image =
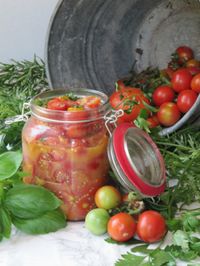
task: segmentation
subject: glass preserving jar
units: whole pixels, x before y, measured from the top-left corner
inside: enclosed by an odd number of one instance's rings
[[[24,182],[28,183],[39,184],[54,192],[63,202],[62,208],[66,214],[68,220],[83,220],[88,211],[94,208],[94,195],[97,189],[107,183],[108,179],[107,175],[109,167],[107,152],[108,137],[107,130],[105,126],[104,116],[108,109],[108,97],[102,92],[90,90],[81,90],[73,91],[75,95],[81,98],[88,96],[98,96],[101,100],[101,104],[97,108],[81,111],[65,111],[51,110],[39,105],[41,101],[45,102],[52,98],[65,95],[68,91],[64,90],[51,90],[53,91],[43,92],[32,99],[30,104],[31,116],[26,123],[23,129],[22,136],[23,160],[23,170],[30,174],[24,178]]]

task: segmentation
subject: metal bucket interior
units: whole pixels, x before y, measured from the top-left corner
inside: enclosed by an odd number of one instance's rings
[[[140,71],[150,66],[155,67],[165,68],[172,52],[180,45],[185,45],[189,46],[194,50],[196,58],[200,59],[200,0],[194,0],[97,0],[63,0],[58,5],[51,19],[47,36],[45,53],[46,57],[45,62],[49,83],[52,88],[69,88],[70,90],[81,87],[99,90],[109,94],[114,90],[114,85],[117,80],[127,75],[134,65],[135,70]]]

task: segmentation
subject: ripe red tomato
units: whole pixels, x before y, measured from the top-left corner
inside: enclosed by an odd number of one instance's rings
[[[187,60],[186,67],[200,67],[200,61],[199,61],[195,59],[190,59],[188,62]]]
[[[176,104],[172,102],[166,102],[168,103],[163,103],[160,107],[158,113],[157,111],[157,116],[160,123],[161,124],[165,126],[171,126],[177,122],[180,119],[181,115],[181,114]]]
[[[167,230],[165,220],[161,214],[155,211],[151,210],[147,211],[144,211],[139,217],[137,225],[137,234],[141,240],[142,240],[145,242],[151,243],[159,241],[163,238]]]
[[[164,75],[171,79],[174,72],[174,70],[169,67],[165,69],[164,68],[163,73]]]
[[[132,238],[134,235],[136,231],[136,223],[134,219],[130,214],[126,213],[118,213],[110,218],[107,229],[108,233],[112,239],[113,239],[120,242],[124,242]]]
[[[193,51],[190,47],[185,46],[181,46],[176,49],[176,53],[178,54],[179,60],[180,63],[184,63],[191,59],[193,59],[194,56]]]
[[[54,98],[50,100],[49,100],[47,104],[47,108],[52,110],[65,111],[71,106],[72,106],[72,104],[73,102],[69,100],[65,100],[61,98]]]
[[[183,90],[185,91],[181,91],[178,96],[177,101],[177,105],[179,109],[182,113],[185,113],[192,107],[196,100],[198,95],[197,94],[195,91],[191,90]]]
[[[200,73],[196,75],[195,75],[192,80],[191,82],[191,86],[192,90],[193,90],[198,93],[200,93]]]
[[[162,103],[166,102],[170,102],[174,100],[175,96],[175,94],[172,88],[166,85],[161,86],[157,87],[153,93],[152,97],[153,99],[153,101],[156,106],[160,106]]]
[[[120,90],[113,93],[110,97],[110,104],[113,108],[117,110],[121,109],[125,111],[123,116],[118,118],[118,123],[127,122],[131,122],[135,120],[139,114],[142,109],[146,109],[146,108],[143,102],[146,102],[148,105],[150,102],[148,98],[144,96],[143,92],[139,89],[135,88],[127,87],[125,88]]]
[[[172,88],[177,92],[181,92],[179,91],[190,89],[190,84],[192,79],[192,75],[188,70],[187,68],[181,68],[174,72],[172,78],[171,82],[172,84]]]
[[[192,75],[193,76],[199,73],[200,73],[200,67],[187,67],[188,70]]]
[[[119,191],[114,187],[112,186],[110,186],[106,185],[108,186],[104,186],[100,188],[99,188],[95,194],[95,202],[97,206],[97,207],[105,209],[109,209],[117,207],[120,204],[121,200],[121,195]]]
[[[154,115],[152,116],[148,118],[147,117],[147,121],[149,128],[154,128],[158,126],[159,126],[160,123],[159,122],[157,115]]]

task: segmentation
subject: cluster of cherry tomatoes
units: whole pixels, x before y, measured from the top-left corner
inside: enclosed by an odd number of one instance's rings
[[[162,125],[167,126],[171,126],[177,122],[181,117],[184,114],[188,112],[195,102],[200,92],[200,62],[194,58],[194,53],[190,47],[183,46],[176,49],[174,56],[171,61],[168,65],[168,69],[166,71],[170,77],[170,81],[169,85],[158,86],[154,92],[152,96],[153,102],[158,108],[157,116],[158,120]]]
[[[107,232],[110,237],[114,240],[120,242],[125,242],[137,235],[142,241],[150,243],[156,242],[162,239],[167,231],[166,226],[165,220],[160,213],[150,210],[142,211],[139,215],[133,216],[126,212],[119,212],[111,216],[109,210],[118,207],[128,200],[127,195],[122,196],[118,190],[115,187],[107,185],[102,187],[98,189],[95,195],[95,201],[97,208],[90,211],[87,215],[85,219],[85,225],[87,229],[91,232],[96,235],[101,235]]]
[[[120,118],[118,122],[133,122],[140,114],[142,109],[147,111],[146,120],[150,128],[155,127],[159,125],[167,127],[174,125],[184,114],[188,112],[195,102],[200,92],[200,62],[194,58],[194,54],[191,48],[186,46],[179,46],[172,55],[172,58],[166,69],[160,71],[160,73],[166,77],[161,84],[155,88],[150,97],[140,88],[130,86],[126,86],[123,80],[119,80],[117,83],[117,89],[110,97],[110,104],[115,109],[124,109],[124,116]],[[148,105],[156,107],[153,112],[151,108],[148,107]]]

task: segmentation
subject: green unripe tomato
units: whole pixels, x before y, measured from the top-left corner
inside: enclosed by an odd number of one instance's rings
[[[88,230],[92,233],[96,235],[101,235],[107,232],[107,224],[110,217],[108,213],[105,209],[97,208],[92,210],[86,215],[85,221],[85,225]]]

